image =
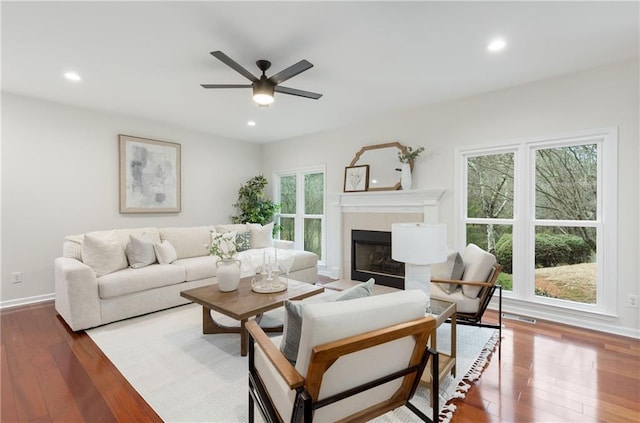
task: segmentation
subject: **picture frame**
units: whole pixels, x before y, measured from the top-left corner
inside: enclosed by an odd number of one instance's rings
[[[179,213],[181,209],[181,144],[120,134],[119,139],[119,175],[120,213]]]
[[[345,168],[344,192],[362,192],[368,190],[369,180],[369,165],[349,166]]]

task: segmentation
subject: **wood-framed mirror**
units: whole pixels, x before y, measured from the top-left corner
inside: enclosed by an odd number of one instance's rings
[[[382,191],[399,190],[401,186],[401,174],[400,170],[401,164],[398,158],[398,152],[405,154],[407,151],[407,147],[398,142],[390,142],[388,143],[372,145],[362,147],[356,154],[349,166],[369,165],[369,178],[368,191]],[[410,167],[413,168],[413,162]]]

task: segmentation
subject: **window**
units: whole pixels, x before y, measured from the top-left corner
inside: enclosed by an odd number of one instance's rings
[[[276,184],[277,188],[276,199],[281,205],[281,210],[276,219],[281,226],[280,239],[295,241],[296,248],[314,252],[319,256],[320,263],[324,264],[325,234],[325,174],[324,167],[300,170],[276,172]]]
[[[500,281],[506,291],[505,296],[554,306],[588,311],[613,313],[615,309],[616,280],[615,276],[616,214],[617,195],[615,171],[605,172],[605,168],[615,170],[617,134],[615,130],[596,130],[565,137],[526,141],[516,144],[491,148],[458,150],[458,177],[461,195],[458,201],[461,211],[460,245],[474,243],[495,254],[503,268]]]

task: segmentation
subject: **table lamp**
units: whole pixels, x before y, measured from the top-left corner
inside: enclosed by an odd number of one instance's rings
[[[430,299],[430,265],[446,261],[447,255],[446,224],[410,223],[394,223],[392,227],[392,258],[397,261],[405,263],[405,290],[412,289],[421,289]]]

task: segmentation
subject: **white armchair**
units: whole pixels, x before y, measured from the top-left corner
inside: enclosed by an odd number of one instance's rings
[[[483,327],[497,328],[500,332],[499,339],[501,339],[502,317],[502,286],[496,283],[502,268],[497,262],[495,256],[474,244],[469,244],[461,254],[462,261],[464,266],[461,277],[455,278],[445,278],[439,279],[432,276],[431,283],[431,297],[437,299],[456,303],[457,313],[457,324],[465,324]],[[482,322],[483,315],[496,290],[498,290],[498,325]],[[499,359],[501,354],[501,349],[499,343]]]
[[[438,365],[437,353],[427,348],[427,340],[436,326],[433,317],[425,317],[427,298],[423,291],[407,291],[337,302],[305,304],[302,314],[302,333],[295,367],[283,356],[278,347],[254,321],[247,323],[249,335],[249,423],[254,420],[254,401],[266,422],[367,421],[401,406],[406,406],[424,421],[432,421],[428,417],[409,402],[415,391],[429,357],[434,375]],[[433,422],[437,420],[439,410],[436,397],[433,407]]]

